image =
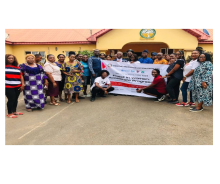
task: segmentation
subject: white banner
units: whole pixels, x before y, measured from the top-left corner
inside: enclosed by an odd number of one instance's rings
[[[135,63],[131,64],[130,62],[121,62],[102,60],[102,69],[105,70],[109,71],[110,75],[109,76],[112,86],[116,89],[113,91],[109,93],[121,94],[139,96],[152,98],[156,98],[155,97],[141,93],[137,93],[136,90],[138,88],[142,88],[147,86],[151,84],[154,78],[151,73],[153,69],[157,69],[160,70],[160,73],[162,76],[167,74],[166,70],[168,67],[168,65],[158,64],[143,64]]]

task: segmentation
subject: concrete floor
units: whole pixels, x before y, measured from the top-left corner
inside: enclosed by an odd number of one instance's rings
[[[5,144],[8,145],[213,145],[213,107],[204,107],[204,111],[196,113],[189,112],[189,107],[178,107],[165,101],[156,104],[153,99],[141,97],[123,96],[117,96],[109,95],[105,98],[97,98],[95,102],[90,102],[89,98],[83,99],[78,103],[74,102],[70,104],[63,102],[58,106],[46,105],[44,110],[35,110],[32,112],[26,112],[22,94],[20,96],[17,110],[25,114],[15,119],[6,117]]]

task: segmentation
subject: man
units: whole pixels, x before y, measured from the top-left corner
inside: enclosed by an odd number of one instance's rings
[[[99,73],[100,75],[101,69],[101,60],[99,56],[100,55],[100,51],[97,49],[95,50],[94,51],[94,55],[89,58],[88,61],[89,69],[91,73],[91,86],[92,86],[96,77],[98,77]]]
[[[39,54],[35,54],[35,63],[42,66],[43,68],[44,63],[41,62],[42,58],[43,57]]]
[[[153,60],[152,59],[147,57],[147,56],[149,52],[146,48],[142,53],[142,59],[141,57],[138,61],[141,63],[148,64],[153,64]]]
[[[112,61],[123,62],[128,62],[128,61],[122,58],[123,54],[123,53],[119,51],[118,53],[117,51],[117,58],[114,60]]]
[[[156,52],[152,52],[151,54],[151,58],[154,62],[155,59],[157,59],[157,53]]]
[[[82,61],[83,55],[82,54],[78,54],[78,59],[76,60],[81,61]]]
[[[158,54],[157,52],[157,59],[154,60],[153,64],[166,64],[167,66],[168,62],[168,61],[163,58],[163,53],[159,52]]]
[[[134,52],[132,49],[129,49],[127,52],[127,58],[125,58],[127,61],[131,61],[131,59],[130,59],[132,55]]]

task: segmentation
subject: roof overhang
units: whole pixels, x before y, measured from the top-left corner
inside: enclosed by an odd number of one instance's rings
[[[54,45],[69,44],[92,44],[92,42],[88,41],[82,41],[66,42],[13,42],[5,41],[5,44],[20,45]]]
[[[198,41],[200,41],[207,40],[210,36],[197,29],[183,29],[183,30],[196,37],[197,37]]]

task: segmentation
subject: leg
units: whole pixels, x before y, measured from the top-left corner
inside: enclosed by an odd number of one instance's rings
[[[203,102],[201,102],[197,105],[196,109],[199,110],[202,108]]]
[[[186,103],[187,101],[187,90],[189,82],[184,82],[181,87],[182,94],[183,102]]]
[[[170,97],[172,100],[172,101],[176,101],[177,99],[176,100],[176,95],[174,91],[174,89],[177,85],[178,84],[181,82],[177,79],[175,78],[170,78],[170,80],[166,87],[167,92],[169,93]]]
[[[190,102],[193,103],[194,103],[193,99],[192,98],[192,91],[190,91]]]
[[[94,88],[93,86],[92,93],[92,98],[95,98],[97,93],[99,93],[101,90],[102,92],[102,90],[95,86]]]
[[[178,102],[178,100],[180,89],[180,80],[176,79],[178,80],[175,82],[177,82],[174,88],[175,98]]]
[[[110,92],[114,90],[114,87],[109,87],[111,88],[107,89],[107,92]]]
[[[71,94],[67,94],[68,98],[68,99],[67,103],[71,103]]]
[[[54,96],[50,96],[51,102],[51,103],[55,103],[55,99]]]
[[[75,102],[78,103],[79,103],[79,98],[78,100],[79,94],[80,93],[75,93]]]
[[[12,115],[13,113],[13,106],[16,100],[15,90],[12,88],[5,88],[5,92],[7,99],[8,97],[7,107],[8,111],[8,115]]]
[[[18,98],[20,94],[20,92],[19,88],[14,88],[15,90],[15,100],[13,106],[13,113],[16,113],[16,110],[18,102]]]
[[[87,95],[87,85],[85,86],[83,86],[84,92],[83,91],[84,95]]]

